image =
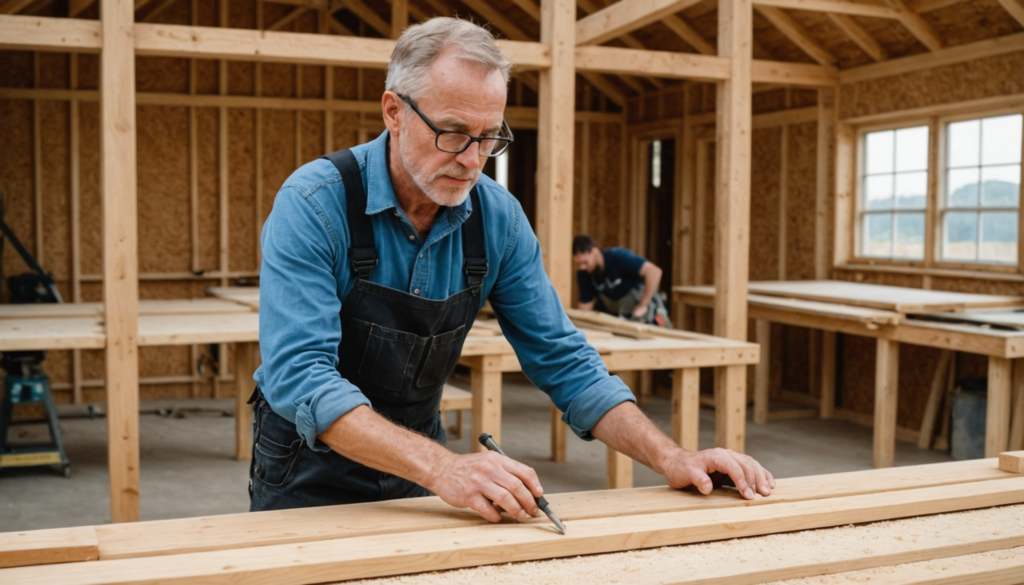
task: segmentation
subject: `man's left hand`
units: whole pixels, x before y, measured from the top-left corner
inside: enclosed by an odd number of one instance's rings
[[[639,304],[633,309],[632,314],[633,319],[642,319],[646,317],[648,310],[648,306],[647,302],[642,304]]]
[[[768,496],[776,485],[772,474],[751,457],[728,449],[716,448],[693,452],[680,450],[668,464],[664,474],[670,487],[678,489],[693,485],[703,494],[710,494],[716,482],[712,478],[721,475],[728,476],[742,496],[747,499],[754,499],[757,495]]]

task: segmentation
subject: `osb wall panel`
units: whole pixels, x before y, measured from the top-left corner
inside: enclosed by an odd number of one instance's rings
[[[815,275],[814,266],[815,229],[817,122],[793,125],[789,128],[786,249],[787,256],[786,267],[786,278],[792,280],[812,279]]]
[[[779,208],[782,128],[769,128],[754,131],[752,137],[751,193],[750,230],[750,280],[773,280],[778,278],[779,256],[778,251],[779,227]]]
[[[228,153],[229,263],[229,271],[250,271],[258,269],[256,257],[256,236],[258,227],[255,218],[255,111],[248,109],[233,109],[227,109],[229,145]]]
[[[197,156],[198,232],[198,262],[197,271],[214,271],[220,268],[219,250],[220,216],[219,194],[220,190],[219,165],[219,108],[195,108],[197,136]]]
[[[623,127],[618,124],[592,124],[590,154],[591,160],[589,185],[591,198],[589,204],[591,233],[604,246],[621,246],[626,243],[619,241],[619,220],[627,215],[627,211],[621,208],[622,201],[621,195],[623,182],[620,160],[627,141],[623,135]]]
[[[3,154],[0,158],[0,190],[3,194],[4,215],[8,224],[30,252],[36,253],[36,237],[33,160],[33,102],[26,100],[0,100],[0,127],[4,128],[4,137],[0,144]],[[4,245],[3,250],[3,264],[4,276],[26,272],[28,268],[12,245]],[[3,300],[8,300],[8,289],[3,286]]]
[[[100,185],[100,121],[99,104],[95,102],[84,102],[79,104],[80,123],[79,127],[80,137],[80,220],[81,270],[82,274],[100,274],[102,270],[102,211]],[[102,300],[102,293],[88,296],[83,285],[83,301],[93,301]],[[92,287],[91,292],[98,287]]]
[[[41,151],[42,187],[43,250],[37,259],[56,278],[61,295],[68,300],[73,300],[70,282],[72,275],[71,250],[71,219],[70,170],[67,162],[70,158],[69,137],[69,103],[39,101]]]
[[[139,272],[151,272],[190,271],[191,242],[189,184],[189,113],[186,107],[139,106],[137,110],[138,138],[138,186]]]
[[[852,84],[845,84],[840,87],[840,115],[841,119],[958,102],[996,96],[1024,93],[1024,51],[939,67],[893,77],[870,80]]]

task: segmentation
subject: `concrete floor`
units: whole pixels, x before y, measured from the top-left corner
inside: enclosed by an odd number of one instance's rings
[[[150,520],[243,512],[248,509],[248,463],[233,460],[233,400],[144,401],[140,418],[141,440],[141,519]],[[72,470],[70,480],[48,468],[7,469],[0,472],[0,532],[109,523],[109,507],[105,419],[83,417],[83,407],[61,407],[61,426]],[[605,485],[605,447],[597,442],[584,442],[569,434],[567,463],[550,462],[549,401],[521,375],[506,375],[503,396],[503,449],[510,456],[536,469],[547,493],[603,489]],[[747,426],[747,451],[779,478],[870,469],[872,429],[837,420],[794,419]],[[918,449],[915,445],[897,442],[896,465],[924,464],[951,460],[946,454]],[[670,420],[670,403],[656,396],[643,410],[667,432]],[[700,447],[713,446],[714,410],[701,409]],[[664,486],[664,478],[643,466],[635,463],[635,486]],[[462,440],[449,440],[452,451],[465,454],[470,449],[469,417],[466,413]],[[16,427],[20,441],[45,436],[45,427]],[[156,414],[157,409],[185,411],[184,418]]]

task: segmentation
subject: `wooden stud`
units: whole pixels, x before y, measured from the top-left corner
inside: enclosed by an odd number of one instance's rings
[[[873,463],[875,468],[892,467],[894,463],[899,365],[899,343],[879,337],[876,342],[875,406],[874,420]]]
[[[574,43],[576,7],[574,0],[552,0],[542,5],[541,42],[550,44],[552,67],[540,72],[537,190],[537,232],[547,273],[563,304],[567,306],[571,299],[571,281],[573,274],[571,262],[571,246],[572,232],[564,227],[571,224],[573,200],[574,128],[575,92]]]
[[[833,90],[818,89],[818,106],[815,199],[815,245],[814,249],[815,269],[815,279],[822,280],[829,278],[829,260],[827,247],[830,191],[830,138],[833,134],[832,121],[834,116],[833,105]]]
[[[678,276],[679,284],[690,285],[695,283],[694,265],[695,227],[698,219],[695,215],[695,187],[698,179],[695,175],[696,159],[696,144],[694,127],[688,123],[690,98],[692,83],[685,82],[682,96],[684,117],[682,121],[680,159],[678,163],[677,183],[679,188],[678,208],[679,206],[678,223],[675,231],[678,235],[680,245],[676,254],[675,272]],[[681,313],[676,318],[676,327],[685,328]]]
[[[838,266],[848,263],[854,256],[854,227],[856,192],[856,132],[853,127],[842,123],[835,123],[835,181],[834,197],[835,203],[834,216],[833,264]],[[838,102],[834,111],[838,112]]]
[[[823,419],[828,419],[834,417],[835,405],[837,344],[836,332],[830,331],[822,331],[821,362],[821,380],[819,406],[819,416]]]
[[[1024,474],[1024,451],[1017,451],[1013,452],[1006,452],[999,454],[999,469],[1012,473],[1020,474]]]
[[[1015,358],[1013,368],[1013,387],[1014,395],[1012,407],[1011,422],[1009,438],[1009,449],[1014,450],[1020,450],[1024,449],[1024,360]]]
[[[764,320],[756,320],[756,341],[760,347],[761,358],[755,368],[754,415],[754,423],[759,424],[767,424],[769,415],[769,394],[771,349],[771,323]]]
[[[989,360],[987,390],[987,407],[985,441],[985,457],[996,457],[1001,452],[1007,449],[1009,436],[1012,371],[1012,360],[991,356]]]
[[[949,371],[949,362],[952,356],[952,352],[948,350],[943,350],[940,355],[940,359],[933,375],[928,401],[923,415],[918,447],[922,449],[928,449],[932,441],[937,416],[939,412],[939,406],[942,400],[945,387],[945,378]]]
[[[482,452],[486,449],[475,439],[485,432],[490,433],[500,445],[501,439],[501,392],[502,376],[500,368],[500,356],[489,356],[476,357],[471,374],[471,385],[473,398],[472,435],[472,452]]]
[[[139,389],[138,332],[138,266],[135,77],[133,46],[134,11],[131,0],[101,0],[104,47],[100,57],[101,67],[100,91],[104,98],[100,103],[102,123],[100,127],[103,215],[103,276],[106,347],[108,458],[110,473],[111,520],[116,523],[139,520],[139,444],[138,393]]]
[[[582,150],[580,161],[581,168],[580,173],[580,193],[577,199],[581,211],[580,220],[580,233],[589,234],[590,201],[591,197],[590,186],[590,160],[591,126],[590,122],[585,121],[580,124],[581,128],[581,137],[580,146]],[[589,109],[591,94],[589,85],[584,85],[583,92],[585,109]]]
[[[684,449],[691,451],[697,451],[699,446],[700,372],[698,368],[680,368],[672,371],[672,397],[671,402],[672,424],[672,439]]]
[[[71,213],[70,227],[71,245],[71,282],[73,303],[82,303],[81,276],[81,199],[80,108],[78,99],[71,99],[69,103],[70,181]],[[82,374],[81,351],[76,349],[72,351],[72,400],[74,404],[81,404],[83,400],[82,389]],[[73,90],[78,89],[78,55],[73,52],[70,56],[70,74],[69,87]]]
[[[828,17],[841,29],[869,56],[877,62],[888,60],[888,53],[871,35],[871,34],[849,16],[842,14],[828,13]]]
[[[562,412],[556,407],[553,404],[550,408],[551,438],[551,455],[552,461],[558,462],[562,462],[566,461],[567,455],[567,426],[562,420]]]
[[[98,53],[102,44],[100,22],[75,19],[60,19],[56,18],[0,15],[0,48],[7,50],[42,50],[66,52],[68,51]]]
[[[236,460],[243,461],[250,460],[252,455],[253,421],[253,407],[247,403],[254,387],[252,377],[254,372],[253,359],[255,344],[251,342],[240,342],[235,344],[235,433],[236,437],[235,454]]]
[[[618,489],[631,488],[633,485],[633,460],[627,456],[614,450],[610,447],[606,447],[607,469],[607,474],[606,489]]]
[[[929,142],[928,167],[931,171],[927,178],[927,204],[925,212],[925,245],[924,256],[925,264],[929,266],[935,263],[937,248],[937,227],[940,207],[939,181],[940,141],[940,125],[937,117],[931,117],[928,124],[929,128]],[[930,288],[930,277],[925,274],[927,282],[923,288]]]

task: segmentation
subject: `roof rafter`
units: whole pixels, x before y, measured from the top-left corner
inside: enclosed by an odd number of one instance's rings
[[[837,58],[833,55],[812,37],[804,27],[779,8],[768,6],[756,6],[756,10],[781,32],[817,62],[822,65],[833,66],[838,62]]]
[[[935,51],[943,48],[943,43],[931,25],[926,22],[920,15],[915,12],[902,0],[885,0],[890,7],[900,10],[900,13],[897,19],[927,48],[931,51]]]
[[[277,31],[291,23],[306,12],[310,8],[303,6],[296,6],[292,11],[266,28],[266,30]]]
[[[700,53],[706,55],[716,55],[717,49],[701,35],[687,22],[681,18],[673,15],[668,15],[661,20],[661,22],[687,43]]]
[[[332,0],[329,10],[331,14],[343,8],[347,9],[384,37],[391,38],[392,34],[390,23],[385,21],[374,11],[361,0]]]
[[[16,14],[36,0],[7,0],[0,3],[0,14]]]
[[[1024,27],[1024,7],[1016,0],[997,0],[1009,14],[1020,24]]]
[[[701,0],[630,0],[616,3],[577,21],[576,45],[590,45],[601,44],[636,29],[697,4]]]
[[[888,52],[865,29],[858,24],[848,15],[829,13],[828,17],[839,27],[866,53],[875,61],[884,61],[888,59]]]
[[[847,0],[754,0],[755,6],[769,6],[779,8],[852,15],[895,19],[899,18],[899,10],[891,7],[869,4]]]

